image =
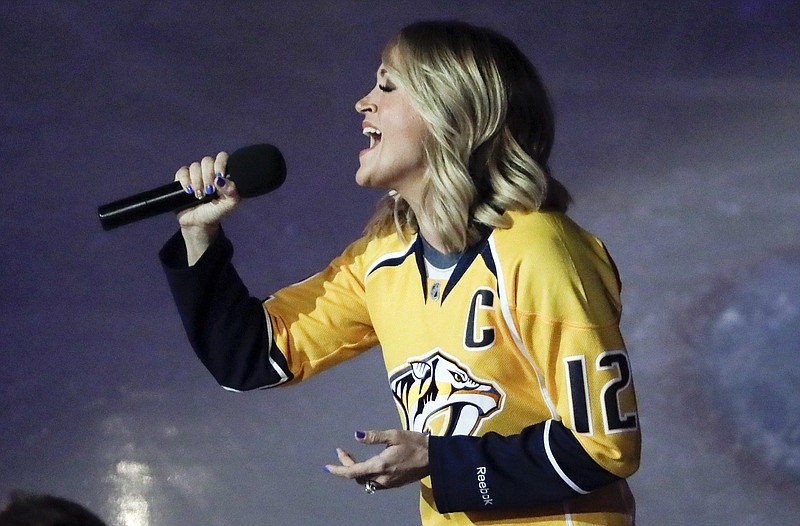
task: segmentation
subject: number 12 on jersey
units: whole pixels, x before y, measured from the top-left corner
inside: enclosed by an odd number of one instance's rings
[[[631,373],[627,353],[623,350],[602,352],[597,358],[594,369],[598,374],[607,371],[612,373],[611,379],[605,383],[600,391],[599,402],[606,434],[618,433],[636,429],[638,425],[636,412],[622,412],[620,395],[631,386]],[[577,433],[593,435],[592,422],[592,405],[588,384],[586,357],[582,355],[564,358],[568,385],[568,391],[573,428]]]

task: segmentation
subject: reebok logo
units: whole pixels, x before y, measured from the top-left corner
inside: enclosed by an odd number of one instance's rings
[[[488,486],[486,482],[486,467],[481,466],[476,468],[476,472],[479,492],[483,500],[484,506],[493,506],[493,501],[490,495],[490,491]]]

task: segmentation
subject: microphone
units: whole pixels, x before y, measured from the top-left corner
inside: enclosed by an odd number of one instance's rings
[[[200,200],[185,191],[178,181],[97,207],[97,211],[103,230],[110,230],[143,219],[167,212],[175,212],[213,200],[217,197],[216,193],[209,195]],[[268,193],[278,188],[284,182],[286,174],[285,162],[281,153],[276,147],[268,144],[256,144],[233,151],[227,162],[227,174],[235,183],[239,194],[246,199]]]

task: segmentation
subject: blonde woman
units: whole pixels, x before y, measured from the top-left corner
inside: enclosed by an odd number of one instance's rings
[[[355,104],[370,146],[360,152],[356,183],[389,191],[365,233],[318,275],[280,290],[263,303],[250,295],[231,264],[232,246],[220,228],[220,221],[241,202],[233,183],[222,178],[228,154],[222,153],[180,169],[175,176],[185,188],[217,190],[219,199],[179,213],[180,230],[160,253],[192,347],[221,385],[239,391],[296,383],[380,344],[402,428],[355,432],[358,442],[386,445],[379,454],[360,462],[341,448],[327,472],[359,482],[368,493],[419,481],[422,524],[633,524],[633,500],[625,479],[638,469],[640,446],[639,422],[629,360],[620,331],[620,282],[613,262],[602,243],[565,216],[570,195],[549,173],[547,163],[553,140],[553,116],[546,91],[532,65],[511,41],[491,30],[457,22],[422,22],[405,27],[386,45],[373,90]]]

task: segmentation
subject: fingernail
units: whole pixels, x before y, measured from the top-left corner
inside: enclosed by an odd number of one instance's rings
[[[327,473],[330,473],[330,469],[329,471],[328,467],[323,467],[323,471]]]
[[[226,183],[226,179],[221,175],[223,174],[218,173],[215,180],[215,184],[219,187],[224,187]]]
[[[198,199],[203,199],[204,195],[203,191],[199,189],[195,191],[195,197]]]
[[[188,185],[185,189],[186,193],[189,194],[194,194],[194,191],[191,185]]]
[[[355,434],[356,439],[364,439],[366,435],[365,432],[361,431],[356,431]]]
[[[208,195],[210,195],[214,193],[214,190],[213,185],[209,184],[205,186],[205,193]]]

